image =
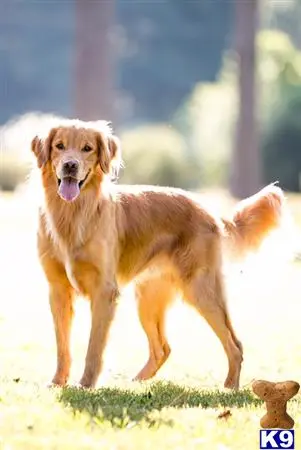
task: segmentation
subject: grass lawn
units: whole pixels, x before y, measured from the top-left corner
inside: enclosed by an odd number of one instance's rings
[[[53,374],[55,366],[55,344],[52,323],[47,300],[47,287],[36,257],[34,208],[24,193],[13,196],[0,195],[0,450],[21,450],[148,449],[163,449],[254,450],[259,448],[259,421],[264,412],[264,405],[251,393],[250,386],[253,379],[265,379],[273,381],[291,379],[301,382],[301,335],[300,331],[301,311],[301,263],[257,266],[248,269],[242,274],[233,270],[228,277],[229,305],[236,330],[244,344],[245,356],[241,381],[242,389],[236,394],[222,389],[227,370],[226,359],[219,343],[204,321],[179,301],[169,313],[167,327],[172,353],[166,364],[152,382],[140,383],[130,381],[141,368],[147,357],[147,343],[138,321],[131,288],[126,289],[120,302],[106,354],[104,371],[97,390],[87,391],[71,388],[49,390],[46,386]],[[83,369],[89,329],[89,305],[81,299],[77,304],[72,343],[74,362],[71,382],[77,382]],[[296,423],[296,448],[301,449],[301,392],[289,404],[289,411]],[[291,196],[289,203],[301,228],[301,197]],[[230,410],[226,417],[218,418],[222,412]]]

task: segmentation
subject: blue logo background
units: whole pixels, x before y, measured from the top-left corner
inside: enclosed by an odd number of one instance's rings
[[[268,449],[266,450],[275,449],[295,449],[294,440],[294,430],[260,429],[260,449]]]

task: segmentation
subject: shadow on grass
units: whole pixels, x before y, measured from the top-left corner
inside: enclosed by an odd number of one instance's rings
[[[170,421],[165,421],[156,414],[164,408],[170,407],[175,408],[192,408],[196,407],[205,408],[234,407],[241,408],[252,405],[256,406],[262,403],[259,399],[255,398],[249,390],[243,390],[235,392],[222,392],[217,390],[211,391],[199,390],[195,388],[185,387],[169,382],[158,382],[135,390],[110,387],[93,390],[85,390],[71,387],[67,387],[62,390],[59,396],[59,401],[72,408],[73,411],[87,412],[90,416],[99,420],[108,420],[115,426],[120,427],[124,427],[130,422],[137,422],[144,421],[151,427],[163,422],[168,425],[173,425]]]

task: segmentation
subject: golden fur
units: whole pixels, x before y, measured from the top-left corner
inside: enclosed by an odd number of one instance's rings
[[[228,359],[229,368],[225,386],[231,388],[238,388],[242,359],[242,346],[233,329],[227,308],[221,270],[222,256],[226,245],[236,254],[242,255],[249,250],[255,250],[271,230],[278,226],[281,216],[283,194],[279,188],[270,186],[239,205],[231,220],[215,218],[202,206],[198,198],[178,189],[134,186],[120,186],[109,183],[110,171],[120,163],[120,145],[106,122],[86,123],[78,121],[68,121],[51,131],[46,139],[34,138],[32,148],[40,167],[45,201],[40,210],[38,245],[40,260],[49,284],[51,310],[53,315],[57,345],[57,369],[53,379],[53,384],[64,385],[68,380],[71,362],[70,349],[70,332],[72,323],[74,298],[78,292],[87,297],[91,305],[92,322],[84,372],[80,384],[86,387],[95,386],[102,367],[102,357],[113,316],[120,285],[135,280],[139,316],[149,342],[149,360],[135,378],[139,380],[151,378],[167,359],[170,351],[164,329],[164,320],[167,307],[178,293],[203,316],[220,340]],[[64,164],[76,161],[77,172],[65,178]],[[76,191],[77,197],[67,202],[65,196]]]

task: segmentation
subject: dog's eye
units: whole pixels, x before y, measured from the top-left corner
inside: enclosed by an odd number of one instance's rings
[[[64,150],[65,148],[63,143],[58,143],[57,145],[56,143],[56,148],[60,150]]]
[[[90,152],[92,149],[92,147],[88,145],[85,145],[82,149],[83,152]]]

